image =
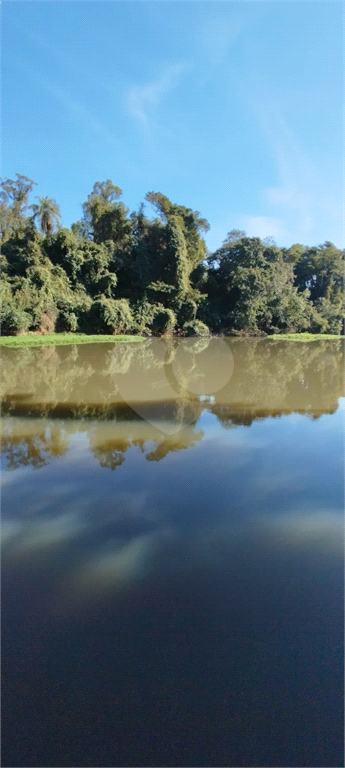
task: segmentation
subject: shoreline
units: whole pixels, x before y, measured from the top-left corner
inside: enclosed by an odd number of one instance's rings
[[[101,335],[73,334],[55,333],[57,334],[35,335],[3,336],[0,337],[0,345],[4,347],[21,347],[54,346],[94,343],[126,343],[140,342],[145,341],[147,337],[130,335]]]
[[[136,335],[127,335],[123,334],[115,335],[98,335],[54,333],[43,335],[26,334],[15,336],[0,336],[0,346],[17,348],[22,347],[53,346],[94,343],[134,343],[144,341],[151,337]],[[305,332],[303,333],[279,334],[266,335],[261,337],[253,335],[240,336],[228,334],[226,338],[265,339],[270,339],[276,341],[288,341],[307,342],[325,340],[340,340],[345,338],[344,335],[330,334],[313,334]],[[225,334],[219,334],[220,338]]]

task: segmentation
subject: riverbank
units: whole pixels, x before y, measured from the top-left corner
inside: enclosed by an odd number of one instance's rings
[[[24,334],[17,336],[0,336],[0,345],[8,347],[22,347],[50,345],[86,344],[91,343],[138,342],[146,340],[144,336],[124,335],[91,335],[72,333],[54,333],[45,335]]]
[[[306,342],[324,340],[330,339],[331,340],[336,340],[345,339],[344,335],[315,333],[315,334],[306,332],[304,333],[278,334],[269,335],[266,338],[277,340],[284,340],[302,342]]]
[[[147,338],[139,335],[92,335],[72,333],[55,333],[43,335],[27,334],[16,336],[0,336],[0,345],[8,347],[21,347],[51,345],[84,344],[89,343],[139,342],[143,341]],[[344,335],[330,334],[314,334],[306,332],[305,333],[275,334],[265,336],[266,339],[295,341],[300,342],[306,342],[324,340],[336,340],[345,339]],[[234,336],[233,338],[239,338]],[[253,336],[252,338],[258,338]]]

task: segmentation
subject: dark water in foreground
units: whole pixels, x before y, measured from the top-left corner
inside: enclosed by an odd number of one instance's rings
[[[343,445],[342,418],[344,411],[343,356],[341,342],[288,342],[210,339],[166,343],[158,339],[134,345],[92,345],[3,351],[3,559],[2,564],[3,766],[308,766],[334,768],[343,765]]]

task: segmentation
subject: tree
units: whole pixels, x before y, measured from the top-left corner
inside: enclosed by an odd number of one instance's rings
[[[116,274],[108,270],[113,256],[112,243],[98,244],[86,239],[80,239],[72,232],[64,228],[53,235],[45,245],[46,252],[53,264],[62,267],[66,273],[73,288],[77,288],[80,283],[92,297],[101,294],[111,297],[117,282]]]
[[[238,230],[234,229],[228,233],[226,238],[225,239],[223,245],[228,244],[242,239],[246,236],[246,232],[242,230]]]
[[[95,182],[92,193],[88,196],[88,200],[99,198],[105,202],[105,204],[111,203],[117,200],[122,194],[122,190],[118,186],[114,185],[112,181],[108,179],[104,182]]]
[[[177,319],[177,326],[181,331],[186,323],[195,321],[198,306],[202,296],[198,290],[192,286],[189,278],[190,266],[185,238],[181,225],[179,217],[171,216],[163,229],[164,237],[164,246],[160,252],[159,269],[158,273],[161,279],[151,282],[147,287],[147,294],[154,303],[158,303],[173,312]]]
[[[69,229],[60,227],[60,212],[56,202],[44,196],[29,206],[29,195],[35,183],[27,177],[17,174],[15,180],[7,179],[1,183],[0,196],[1,251],[4,329],[13,334],[21,330],[82,330],[92,333],[126,331],[161,334],[172,331],[184,335],[205,335],[208,331],[254,335],[303,330],[338,333],[344,329],[344,254],[330,242],[311,248],[296,243],[288,249],[280,249],[272,239],[249,238],[243,230],[231,230],[218,250],[209,255],[203,236],[209,225],[197,211],[171,202],[167,196],[157,192],[148,192],[145,200],[154,206],[157,216],[152,220],[145,215],[143,204],[131,215],[120,198],[122,191],[109,180],[96,182],[83,207],[83,218]]]
[[[104,334],[125,333],[132,330],[134,321],[132,313],[129,304],[126,299],[114,300],[109,298],[101,297],[92,303],[88,316],[84,319],[90,323],[90,331]]]
[[[290,262],[294,264],[299,261],[302,255],[305,250],[304,246],[298,243],[291,245],[291,247],[287,249],[286,248],[282,249],[283,257],[285,261]]]
[[[203,317],[215,331],[225,330],[251,333],[289,331],[305,329],[309,326],[311,311],[308,301],[308,291],[300,295],[294,285],[293,265],[283,261],[283,253],[275,246],[266,244],[258,238],[235,237],[226,240],[224,244],[210,259],[210,276],[208,286],[209,299],[204,308]]]
[[[299,290],[302,291],[307,287],[310,291],[311,300],[315,301],[320,298],[324,298],[337,301],[338,294],[343,293],[344,287],[344,266],[345,252],[338,249],[330,242],[327,241],[322,245],[312,248],[305,249],[295,264],[295,282]]]
[[[37,218],[38,219],[42,233],[46,236],[53,233],[55,226],[60,227],[60,209],[55,200],[45,197],[37,197],[39,203],[31,205],[30,207],[33,212],[32,218],[34,222]]]
[[[35,185],[35,182],[24,175],[16,174],[17,178],[16,180],[7,179],[1,182],[1,190],[0,197],[1,201],[6,203],[12,207],[13,211],[18,218],[23,218],[25,215],[29,194]]]
[[[189,273],[206,258],[207,251],[205,243],[200,234],[209,231],[209,224],[206,219],[201,217],[199,212],[183,206],[174,204],[165,196],[160,193],[148,192],[145,199],[155,207],[164,223],[167,224],[173,219],[180,227],[185,239],[189,269]]]
[[[83,243],[76,237],[74,233],[65,228],[61,228],[58,232],[53,234],[45,245],[46,252],[53,265],[63,268],[70,280],[71,285],[75,286],[80,279],[81,272],[84,261],[83,247]]]
[[[25,225],[28,202],[28,197],[36,183],[24,175],[16,174],[17,180],[7,179],[1,182],[0,187],[0,213],[1,243],[5,242],[11,235],[13,231],[19,231]]]
[[[157,305],[155,309],[154,315],[152,323],[152,330],[155,335],[163,335],[167,333],[172,332],[174,327],[176,323],[176,318],[174,312],[169,308],[164,308],[163,306]]]
[[[130,233],[131,228],[128,219],[128,210],[122,202],[118,203],[118,199],[122,194],[122,190],[116,186],[109,179],[104,182],[95,182],[92,192],[88,196],[87,200],[83,205],[83,220],[82,218],[83,231],[88,235],[89,239],[93,239],[96,243],[101,243],[111,239],[118,246]]]

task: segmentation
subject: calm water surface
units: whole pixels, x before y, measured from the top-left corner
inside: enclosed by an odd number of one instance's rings
[[[344,406],[343,355],[341,341],[296,343],[270,340],[204,339],[167,342],[157,339],[135,344],[111,344],[3,350],[2,358],[3,413],[2,588],[3,618],[3,766],[308,766],[334,768],[343,765],[342,653],[343,601],[343,420]]]

